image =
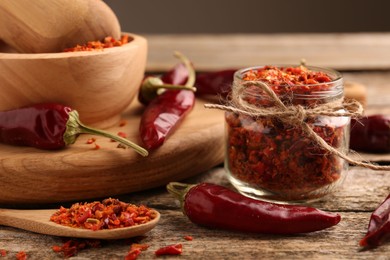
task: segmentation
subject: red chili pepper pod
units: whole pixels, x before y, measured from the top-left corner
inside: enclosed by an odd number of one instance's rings
[[[193,92],[193,87],[195,79],[195,72],[189,60],[180,54],[176,53],[176,54],[183,62],[188,70],[189,76],[185,85],[177,87],[182,90],[178,90],[174,88],[166,89],[154,97],[146,107],[141,118],[139,130],[141,139],[146,148],[150,150],[155,149],[162,145],[167,137],[175,130],[189,112],[191,111],[195,104],[195,95]]]
[[[150,150],[155,149],[162,145],[167,137],[174,131],[189,112],[193,109],[195,102],[195,96],[192,91],[184,90],[169,90],[160,95],[151,102],[146,108],[142,115],[139,130],[141,139],[145,147]]]
[[[192,78],[195,77],[194,73],[192,66],[186,57],[178,52],[174,52],[175,56],[180,59],[184,63],[179,63],[171,70],[159,77],[150,76],[145,78],[142,83],[138,95],[138,99],[142,104],[147,105],[154,99],[162,93],[167,90],[189,90],[195,92],[196,88],[193,86],[193,82],[186,84],[188,80],[190,73]]]
[[[226,97],[231,91],[234,73],[237,71],[234,69],[225,69],[227,70],[214,71],[216,72],[201,73],[197,74],[195,84],[197,90],[196,95],[218,95],[222,97]]]
[[[124,138],[109,133],[104,131],[95,129],[84,125],[80,122],[78,112],[67,106],[53,103],[47,103],[26,107],[20,108],[12,110],[0,112],[0,142],[7,144],[29,146],[41,149],[45,149],[49,150],[60,149],[75,142],[78,135],[83,133],[102,136],[113,139],[125,145],[134,149],[143,156],[147,156],[148,152],[143,148],[135,144]]]
[[[246,232],[276,234],[287,234],[304,233],[322,230],[338,224],[341,218],[339,214],[331,213],[310,207],[291,205],[283,205],[256,200],[230,190],[222,186],[212,184],[204,183],[196,185],[190,185],[179,183],[169,183],[167,186],[168,191],[180,199],[182,203],[183,212],[193,223],[210,228],[217,228],[235,231]]]
[[[382,115],[378,114],[365,117],[358,120],[352,119],[351,125],[350,148],[359,151],[378,153],[385,153],[390,152],[390,116]]]
[[[390,239],[390,193],[388,196],[372,214],[369,223],[368,230],[364,238],[359,242],[360,246],[365,247],[375,247],[381,245],[385,241]]]

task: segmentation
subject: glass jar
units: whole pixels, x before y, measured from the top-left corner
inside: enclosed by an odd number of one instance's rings
[[[285,123],[278,118],[272,117],[252,116],[236,112],[225,112],[225,135],[226,145],[225,166],[230,182],[244,195],[265,200],[284,202],[307,202],[320,198],[337,190],[344,180],[348,169],[348,163],[336,155],[325,150],[303,132],[302,127],[298,125]],[[312,108],[322,104],[328,104],[343,97],[344,93],[342,74],[330,69],[311,67],[264,66],[243,69],[236,72],[234,76],[233,88],[241,87],[246,83],[242,98],[249,103],[267,109],[275,106],[268,95],[256,88],[251,87],[249,81],[253,82],[255,80],[265,82],[277,95],[285,105],[300,105],[305,108]],[[350,117],[342,116],[325,116],[319,115],[306,118],[304,122],[310,126],[315,132],[331,146],[346,154],[348,153],[349,143]],[[309,76],[297,76],[290,82],[288,73],[283,72],[279,75],[266,73],[263,80],[260,72],[253,77],[254,72],[263,71],[271,67],[281,71],[290,69],[295,70],[304,69],[313,74],[318,76],[319,81],[314,84],[307,84]],[[321,82],[323,74],[328,76],[328,81]],[[280,76],[285,79],[281,80],[275,80]],[[336,112],[346,112],[343,108]],[[298,80],[305,78],[303,83]]]

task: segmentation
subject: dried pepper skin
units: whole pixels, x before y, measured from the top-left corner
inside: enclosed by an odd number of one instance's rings
[[[351,134],[350,145],[351,149],[358,151],[368,152],[375,153],[386,153],[390,152],[390,116],[377,114],[376,115],[372,115],[356,120],[353,119],[351,125]]]
[[[219,185],[204,183],[196,185],[191,185],[179,184],[184,190],[177,192],[177,183],[170,183],[167,187],[170,192],[181,199],[184,214],[194,223],[205,227],[222,229],[243,232],[275,234],[292,234],[313,232],[325,229],[333,226],[339,223],[342,217],[338,214],[322,211],[318,209],[310,207],[291,205],[284,205],[261,201],[250,198]]]
[[[193,87],[195,80],[195,71],[191,63],[186,57],[179,53],[174,54],[183,62],[176,65],[172,70],[168,72],[160,78],[152,78],[142,84],[139,95],[139,100],[143,102],[147,101],[147,105],[142,115],[139,127],[140,137],[143,143],[148,150],[153,150],[158,148],[164,143],[166,138],[174,132],[193,108],[195,104],[195,96],[194,91],[197,90]],[[160,89],[164,92],[158,93]],[[158,83],[156,85],[151,80]]]
[[[160,95],[148,105],[142,115],[139,130],[141,139],[145,147],[150,150],[158,148],[163,144],[165,140],[178,126],[185,117],[193,108],[195,104],[195,95],[192,91],[184,90],[169,90]]]
[[[390,193],[388,196],[372,214],[369,223],[368,230],[364,238],[359,242],[360,246],[365,247],[376,247],[381,245],[386,241],[390,239]]]
[[[21,108],[13,110],[0,112],[0,142],[13,145],[29,146],[38,148],[51,150],[63,148],[65,144],[63,137],[66,130],[66,124],[69,118],[69,113],[72,109],[69,107],[56,104],[39,104],[34,106]]]
[[[46,150],[53,150],[60,149],[75,142],[79,134],[88,134],[97,135],[110,138],[128,147],[132,148],[143,156],[147,156],[148,152],[141,147],[120,136],[114,135],[107,132],[89,127],[80,122],[78,112],[70,107],[56,103],[43,103],[25,107],[0,112],[0,142],[6,144],[24,146],[28,146]]]
[[[203,73],[199,73],[196,78],[195,86],[197,89],[196,93],[198,96],[203,95],[217,95],[221,97],[226,97],[231,91],[231,87],[233,79],[233,76],[236,71],[235,69],[225,69],[225,70]]]

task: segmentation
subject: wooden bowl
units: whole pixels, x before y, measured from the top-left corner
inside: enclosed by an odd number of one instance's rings
[[[147,56],[147,43],[146,39],[138,35],[127,33],[129,37],[129,43],[119,47],[108,48],[101,51],[50,53],[30,54],[14,53],[5,47],[0,49],[0,78],[0,111],[4,111],[43,102],[55,102],[67,105],[78,111],[82,122],[89,125],[105,128],[113,125],[118,122],[121,114],[135,97],[144,76]]]

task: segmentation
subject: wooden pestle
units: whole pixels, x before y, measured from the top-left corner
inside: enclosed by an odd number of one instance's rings
[[[117,39],[120,37],[121,31],[119,22],[116,16],[110,8],[102,0],[53,0],[49,1],[45,0],[0,0],[0,39],[19,52],[26,53],[36,53],[59,52],[66,48],[86,43],[88,41],[101,40],[107,36],[112,36]]]

